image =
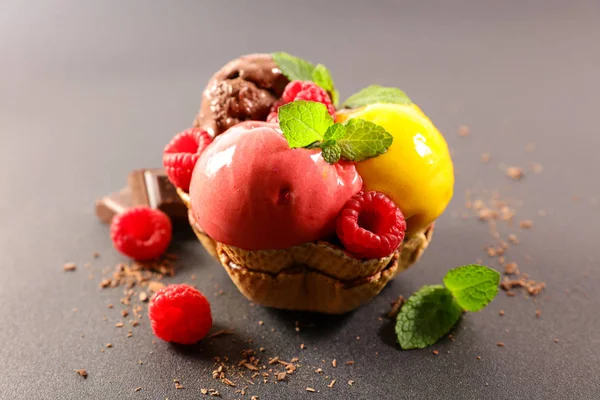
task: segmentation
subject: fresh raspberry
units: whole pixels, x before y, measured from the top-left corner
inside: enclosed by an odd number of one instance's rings
[[[351,198],[345,205],[337,219],[337,234],[347,250],[360,258],[380,258],[392,254],[401,244],[405,236],[406,225],[403,214],[393,201],[381,192],[371,191],[366,193],[360,192]]]
[[[177,134],[165,148],[163,152],[163,165],[170,181],[177,187],[187,192],[189,189],[192,173],[195,165],[199,157],[204,150],[212,141],[212,139],[207,132],[199,128],[191,128]]]
[[[319,102],[325,104],[332,117],[335,117],[335,109],[329,96],[326,91],[312,82],[308,81],[301,81],[297,80],[291,82],[286,86],[282,95],[281,99],[274,103],[267,118],[267,122],[278,122],[277,113],[279,107],[296,100],[302,100]]]
[[[170,219],[164,212],[144,206],[140,206],[129,209],[121,214],[116,215],[112,220],[111,225],[111,237],[115,248],[125,255],[137,260],[147,260],[155,258],[164,253],[169,245],[172,237],[172,227]]]
[[[148,310],[149,317],[154,334],[162,340],[182,344],[193,344],[205,337],[211,328],[212,322],[210,304],[200,291],[190,286],[183,284],[174,284],[161,289],[152,296]]]

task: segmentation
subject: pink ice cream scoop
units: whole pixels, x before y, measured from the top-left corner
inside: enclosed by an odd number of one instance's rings
[[[249,121],[235,126],[216,138],[199,159],[194,170],[190,187],[190,194],[192,210],[200,227],[211,237],[217,241],[247,250],[279,249],[327,238],[334,233],[336,218],[346,201],[362,189],[362,180],[352,163],[341,162],[333,165],[327,163],[322,157],[320,149],[290,149],[277,124]]]

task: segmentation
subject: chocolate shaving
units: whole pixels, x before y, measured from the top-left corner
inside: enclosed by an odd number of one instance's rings
[[[395,319],[400,311],[402,306],[405,302],[405,298],[401,295],[393,301],[391,302],[392,307],[386,316],[390,319]]]
[[[71,262],[63,265],[63,270],[67,272],[71,272],[76,270],[77,268],[76,264]]]
[[[86,370],[84,369],[77,369],[79,370],[75,370],[75,372],[85,379],[87,378],[88,374]]]
[[[227,330],[221,330],[217,331],[208,336],[208,339],[212,339],[221,337],[226,336],[232,334],[232,332]]]

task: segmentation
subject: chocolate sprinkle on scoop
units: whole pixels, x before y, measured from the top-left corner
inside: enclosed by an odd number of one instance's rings
[[[281,72],[272,58],[269,54],[252,54],[243,56],[228,63],[212,77],[203,93],[201,108],[194,122],[194,126],[206,129],[211,136],[217,136],[238,123],[248,120],[265,121],[274,102],[280,98],[286,85],[289,81]]]

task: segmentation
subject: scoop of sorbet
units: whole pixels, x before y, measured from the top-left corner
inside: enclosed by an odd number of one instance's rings
[[[336,218],[347,200],[362,189],[362,181],[353,164],[344,162],[331,165],[324,160],[319,149],[290,149],[277,124],[258,122],[245,122],[235,126],[216,138],[199,159],[194,170],[190,187],[191,206],[197,222],[206,233],[217,241],[247,250],[279,249],[327,238],[334,233]]]

